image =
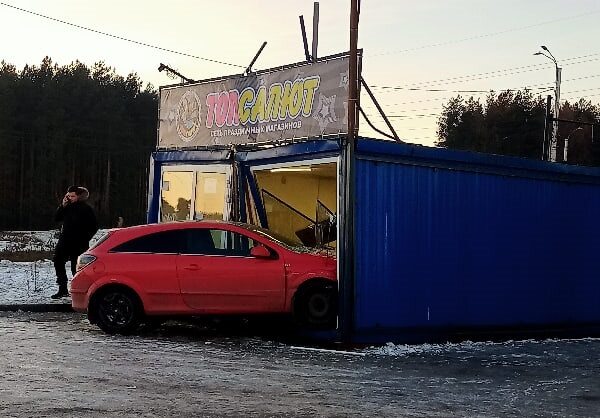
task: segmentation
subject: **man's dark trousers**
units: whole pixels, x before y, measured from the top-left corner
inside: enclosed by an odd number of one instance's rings
[[[74,276],[76,272],[76,265],[78,256],[82,254],[89,247],[88,243],[75,246],[69,246],[59,239],[55,251],[53,259],[57,279],[57,283],[62,290],[67,288],[68,279],[66,271],[66,262],[70,260],[72,276]]]

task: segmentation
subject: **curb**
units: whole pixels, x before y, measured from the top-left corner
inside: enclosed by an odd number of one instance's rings
[[[61,303],[55,303],[53,304],[16,304],[0,305],[0,311],[10,311],[14,312],[18,311],[33,312],[73,312],[71,304]]]

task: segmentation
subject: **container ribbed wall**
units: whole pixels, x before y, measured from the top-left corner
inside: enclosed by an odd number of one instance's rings
[[[391,333],[405,329],[436,330],[475,327],[510,327],[600,322],[600,276],[597,259],[600,254],[600,189],[597,169],[583,169],[569,173],[553,170],[550,164],[478,154],[458,153],[392,144],[374,150],[365,141],[359,149],[356,170],[356,227],[355,328],[358,333],[378,334],[384,340],[387,331]]]

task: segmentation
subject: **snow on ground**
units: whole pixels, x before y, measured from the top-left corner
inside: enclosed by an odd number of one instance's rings
[[[70,301],[69,297],[56,301],[49,297],[57,291],[56,277],[52,261],[47,259],[24,262],[15,262],[0,258],[0,304],[27,304],[50,303],[64,303]],[[53,251],[55,245],[58,238],[58,230],[49,231],[20,231],[0,232],[0,252],[12,252]],[[107,230],[100,230],[91,241],[90,244],[95,243]],[[68,278],[71,280],[70,263],[66,262]]]
[[[56,278],[52,261],[48,260],[43,260],[32,262],[14,262],[6,260],[0,260],[0,304],[27,304],[50,303],[64,303],[69,300],[65,298],[57,301],[53,300],[49,297],[57,291]],[[67,271],[69,268],[70,263],[67,263]]]
[[[53,251],[56,242],[58,238],[59,230],[51,230],[49,231],[12,231],[0,232],[0,252],[7,251]]]

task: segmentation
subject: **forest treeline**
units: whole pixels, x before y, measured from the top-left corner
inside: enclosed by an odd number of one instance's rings
[[[483,103],[471,97],[467,99],[459,96],[452,98],[444,107],[438,122],[438,138],[437,145],[443,147],[538,159],[542,159],[546,108],[545,98],[536,96],[527,90],[520,91],[490,92]],[[566,102],[561,104],[559,119],[575,122],[559,122],[557,137],[557,161],[563,162],[565,139],[568,143],[567,164],[600,166],[599,138],[600,126],[595,127],[594,134],[596,141],[592,141],[592,126],[576,122],[600,123],[600,106],[592,104],[589,100],[582,99],[574,103]]]
[[[95,209],[102,227],[115,226],[121,216],[125,225],[143,223],[145,219],[149,160],[156,142],[157,93],[151,84],[142,89],[142,82],[135,73],[122,77],[101,61],[90,68],[79,61],[60,67],[47,56],[39,66],[26,66],[20,71],[4,61],[0,63],[0,145],[2,161],[0,165],[0,230],[54,229],[53,213],[69,185],[82,185],[90,189],[90,203]]]

